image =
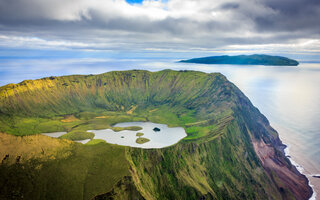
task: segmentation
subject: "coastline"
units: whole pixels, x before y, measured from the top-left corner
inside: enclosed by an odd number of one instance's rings
[[[278,147],[286,157],[287,158],[288,158],[291,163],[299,173],[306,177],[308,181],[308,185],[310,186],[312,190],[312,194],[309,200],[317,200],[317,193],[318,195],[320,191],[316,189],[316,185],[312,182],[319,182],[320,184],[320,179],[312,176],[317,175],[319,174],[306,173],[306,169],[303,167],[303,163],[302,165],[298,163],[300,161],[297,161],[293,158],[296,157],[292,154],[290,154],[290,150],[291,146],[288,142],[286,142],[282,133],[285,131],[289,131],[285,128],[277,124],[273,124],[270,126],[275,127],[278,133],[279,139],[281,143]],[[319,181],[315,180],[313,179],[319,179]]]
[[[312,189],[312,196],[308,199],[311,200],[316,200],[317,194],[317,193],[314,187],[315,187],[311,182],[311,178],[313,175],[303,173],[305,172],[304,168],[295,161],[292,158],[290,154],[290,147],[289,145],[282,142],[285,147],[283,150],[283,152],[285,155],[290,161],[293,166],[303,175],[308,179],[308,183],[309,185]]]

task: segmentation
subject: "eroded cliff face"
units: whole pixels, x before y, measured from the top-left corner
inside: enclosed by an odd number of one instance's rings
[[[312,192],[305,177],[295,169],[281,151],[281,142],[276,131],[271,128],[268,121],[240,90],[220,74],[206,74],[201,72],[164,70],[159,72],[135,71],[114,72],[93,76],[52,77],[34,81],[26,81],[16,85],[10,85],[0,88],[0,125],[12,134],[16,133],[18,124],[11,120],[17,116],[21,119],[37,118],[48,123],[57,116],[72,114],[84,111],[97,112],[101,110],[131,116],[175,126],[181,126],[186,129],[188,136],[176,145],[162,149],[141,149],[101,144],[86,146],[77,145],[72,150],[73,154],[69,159],[70,165],[64,164],[63,160],[57,160],[53,163],[44,163],[54,171],[63,172],[53,177],[62,183],[61,187],[71,187],[61,179],[70,178],[68,166],[75,165],[74,160],[85,163],[89,170],[83,169],[87,175],[79,181],[74,181],[72,187],[83,189],[77,193],[69,193],[70,197],[89,199],[95,196],[99,199],[255,199],[308,199]],[[31,167],[27,173],[41,174],[42,177],[34,177],[29,180],[34,184],[33,192],[40,197],[46,196],[55,185],[48,184],[48,188],[38,187],[36,180],[46,180],[45,173],[40,173]],[[107,178],[113,175],[118,168],[117,163],[123,167],[122,171],[110,182]],[[19,167],[13,169],[2,166],[6,171],[23,170]],[[107,120],[107,118],[96,119],[94,114],[94,119],[89,118],[84,124],[94,120]],[[108,164],[112,165],[110,173],[103,168]],[[62,131],[64,127],[60,122],[54,125]],[[66,128],[71,129],[80,124],[74,124]],[[133,107],[137,108],[129,113],[125,112]],[[107,177],[102,180],[97,172]],[[72,170],[72,177],[76,177],[76,171]],[[31,120],[29,127],[36,128]],[[87,184],[88,179],[94,184]],[[86,155],[85,159],[80,155]]]
[[[246,128],[255,152],[258,157],[261,164],[265,171],[267,176],[276,187],[280,194],[282,199],[309,199],[312,195],[313,191],[309,184],[308,179],[297,170],[286,157],[284,152],[285,146],[281,141],[277,132],[271,127],[269,122],[251,103],[248,98],[246,98],[240,91],[237,95],[237,101],[239,106],[235,112],[240,114],[238,118],[241,121],[246,124]]]
[[[267,144],[261,140],[260,141],[253,139],[253,145],[256,152],[261,162],[263,167],[266,171],[268,175],[278,187],[283,199],[287,199],[289,197],[285,194],[285,190],[290,190],[292,196],[296,199],[309,199],[312,193],[312,189],[306,186],[308,183],[308,179],[303,175],[298,172],[296,168],[289,163],[283,155],[283,152],[279,152],[277,144]]]

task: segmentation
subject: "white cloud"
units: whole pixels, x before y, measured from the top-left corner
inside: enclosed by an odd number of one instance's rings
[[[301,47],[301,41],[309,41],[311,45],[305,45],[302,49],[319,51],[318,39],[320,30],[312,24],[308,26],[309,13],[297,16],[304,29],[299,28],[300,23],[295,26],[295,22],[283,14],[283,5],[277,1],[259,0],[214,0],[171,0],[167,1],[153,0],[144,0],[142,4],[129,4],[124,0],[4,0],[0,0],[0,46],[21,46],[49,48],[61,48],[106,49],[164,49],[182,51],[197,49],[205,49],[215,51],[219,49],[245,49],[256,48],[270,50],[270,45],[275,49],[284,48],[294,50]],[[304,4],[294,1],[288,8],[287,15],[294,15],[295,6],[304,11]],[[313,6],[316,11],[320,3],[315,2]],[[320,17],[320,13],[313,18]]]

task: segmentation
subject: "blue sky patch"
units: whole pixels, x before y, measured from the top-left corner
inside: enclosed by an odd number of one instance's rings
[[[142,0],[126,0],[128,3],[133,4],[140,4],[144,1]]]

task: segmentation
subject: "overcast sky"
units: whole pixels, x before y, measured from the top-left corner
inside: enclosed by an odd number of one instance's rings
[[[235,54],[260,52],[274,54],[278,52],[287,53],[320,55],[320,0],[168,0],[164,1],[156,0],[145,0],[141,3],[129,3],[124,0],[0,0],[0,49],[45,49],[94,51],[127,52],[133,51],[164,52],[208,52],[237,53]]]

